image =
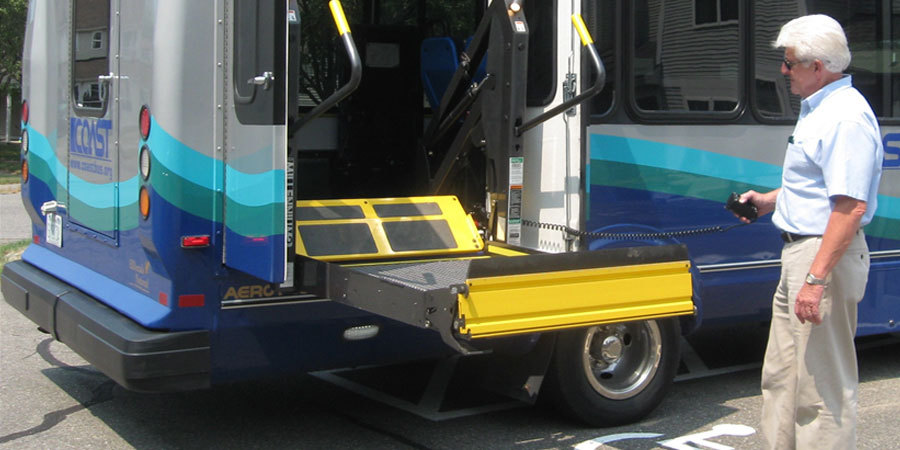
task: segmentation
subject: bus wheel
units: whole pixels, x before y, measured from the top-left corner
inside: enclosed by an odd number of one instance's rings
[[[549,394],[558,408],[575,418],[595,426],[611,426],[634,422],[649,414],[661,401],[673,379],[679,363],[679,345],[680,332],[677,318],[595,326],[560,332],[552,363],[547,378]]]

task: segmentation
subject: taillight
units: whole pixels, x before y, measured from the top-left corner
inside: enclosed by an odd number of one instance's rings
[[[141,149],[139,155],[139,168],[141,176],[144,180],[148,180],[150,173],[151,168],[151,164],[150,151],[148,146],[144,145]]]
[[[141,107],[139,117],[139,129],[141,137],[145,140],[147,140],[149,136],[151,125],[150,112],[148,107],[145,105]]]
[[[139,205],[140,211],[142,218],[146,220],[148,218],[150,210],[150,203],[149,194],[146,187],[141,186],[139,194]]]
[[[21,143],[21,154],[23,158],[27,158],[29,149],[29,138],[27,130],[22,130]]]
[[[181,245],[184,248],[209,247],[210,243],[210,235],[198,235],[196,236],[183,236]]]
[[[22,102],[21,119],[24,125],[27,125],[29,120],[29,109],[27,100]]]
[[[21,169],[22,175],[22,179],[23,183],[27,182],[29,177],[29,173],[28,162],[27,160],[23,160],[22,163],[22,171]]]

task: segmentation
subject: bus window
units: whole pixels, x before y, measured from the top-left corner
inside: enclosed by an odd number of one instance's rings
[[[607,77],[603,90],[591,100],[591,114],[596,115],[605,115],[611,112],[614,106],[613,101],[618,78],[618,56],[616,51],[617,45],[616,9],[618,2],[610,1],[591,1],[586,3],[584,15],[595,42],[595,46],[603,62]]]
[[[888,118],[900,116],[900,76],[898,78],[896,49],[900,41],[900,2],[885,0],[859,0],[836,3],[824,1],[802,1],[765,0],[756,2],[754,10],[755,78],[754,107],[761,118],[793,120],[797,117],[800,106],[800,98],[790,93],[789,79],[781,74],[782,49],[773,49],[771,45],[783,24],[799,15],[797,11],[805,11],[810,14],[826,14],[836,19],[843,27],[848,39],[852,57],[850,65],[845,72],[853,75],[853,84],[867,99],[878,117]]]
[[[630,47],[629,52],[632,87],[632,106],[640,113],[677,112],[706,116],[721,114],[730,117],[736,113],[741,99],[741,45],[739,11],[736,0],[699,0],[679,2],[666,2],[662,0],[638,0],[632,3]]]
[[[71,92],[75,111],[80,115],[103,116],[105,111],[109,84],[100,78],[111,73],[109,63],[110,0],[76,0],[73,6],[72,39],[74,56]]]

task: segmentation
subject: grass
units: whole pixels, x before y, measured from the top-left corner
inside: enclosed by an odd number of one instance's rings
[[[31,241],[27,239],[6,244],[0,245],[0,274],[5,263],[20,259],[21,255],[25,248],[29,245]]]
[[[12,144],[0,143],[0,184],[18,184],[20,181],[20,148],[18,144]],[[25,240],[0,245],[0,273],[2,273],[3,265],[7,262],[19,259],[25,248],[31,241]]]
[[[0,143],[0,184],[15,184],[20,182],[21,167],[20,154],[20,148],[19,144],[7,143]]]

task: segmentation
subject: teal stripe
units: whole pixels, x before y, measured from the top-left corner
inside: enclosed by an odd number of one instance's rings
[[[735,182],[763,186],[773,189],[781,185],[781,167],[755,161],[686,147],[639,139],[605,135],[592,134],[590,138],[591,159],[617,162],[658,168],[730,180]]]
[[[193,184],[215,192],[217,186],[215,175],[223,173],[223,162],[190,148],[168,133],[152,117],[151,132],[147,143],[156,158],[173,173]],[[224,166],[226,181],[226,194],[232,201],[245,206],[254,207],[284,202],[284,170],[274,170],[253,174],[244,173],[230,166]]]
[[[114,182],[99,184],[90,183],[70,173],[69,191],[76,193],[80,201],[86,205],[97,209],[114,208],[116,205],[116,183]],[[138,186],[138,180],[136,175],[129,179],[118,183],[120,188],[127,192],[132,192],[137,190]],[[121,206],[125,206],[136,203],[137,199],[131,196],[130,201]]]
[[[28,132],[29,142],[29,159],[30,173],[37,176],[48,185],[54,194],[55,198],[60,199],[59,188],[64,188],[66,185],[66,178],[67,170],[58,160],[49,139],[30,126],[25,126]],[[43,163],[43,170],[36,170],[36,159]],[[53,141],[57,140],[54,131]]]
[[[249,207],[256,207],[282,203],[284,198],[284,170],[273,170],[258,174],[246,174],[226,165],[226,193],[230,201]]]
[[[187,146],[166,132],[160,124],[151,117],[151,132],[147,143],[155,159],[161,163],[175,174],[191,183],[210,190],[215,190],[215,174],[223,174],[223,165],[222,161],[207,156]]]
[[[759,191],[770,189],[767,187],[754,185],[713,177],[709,177],[653,167],[597,160],[592,160],[590,184],[664,193],[719,202],[723,202],[729,192],[743,192],[750,189]],[[865,227],[866,233],[871,236],[893,239],[900,239],[900,221],[891,215],[897,211],[891,209],[898,204],[896,197],[879,196],[879,204],[873,221]],[[885,199],[890,204],[886,208],[882,203]]]
[[[227,223],[228,228],[241,236],[260,237],[278,235],[284,233],[284,204],[278,205],[268,205],[260,207],[251,207],[238,204],[229,200],[226,203],[226,208],[229,219]]]
[[[900,220],[900,198],[883,195],[878,195],[877,202],[876,216],[879,216],[891,219]]]
[[[52,188],[56,184],[63,186],[68,186],[70,192],[76,192],[79,202],[86,206],[97,209],[115,208],[116,204],[116,182],[98,184],[87,181],[68,171],[66,167],[59,161],[50,140],[31,127],[27,126],[29,137],[29,152],[44,161],[54,181],[47,179],[46,173],[41,179]],[[136,175],[129,179],[118,183],[121,188],[129,191],[136,191],[138,186],[138,179]],[[130,202],[125,203],[124,206],[136,203],[137,198],[132,198]],[[54,136],[52,141],[57,140]]]
[[[639,139],[605,135],[593,134],[591,138],[591,159],[598,162],[605,161],[655,168],[731,181],[738,185],[751,185],[755,189],[774,189],[781,186],[781,167],[752,160],[669,144]],[[879,195],[876,216],[892,219],[900,219],[900,198]],[[670,192],[674,187],[658,186],[657,191],[706,198],[701,195],[692,195],[686,192]],[[695,183],[686,183],[692,187]],[[703,187],[693,187],[698,190]]]
[[[714,177],[710,177],[682,172],[631,164],[596,160],[592,160],[592,165],[590,184],[656,192],[722,202],[730,192],[743,192],[750,189],[766,191],[767,187]]]
[[[174,206],[195,216],[215,222],[222,222],[221,214],[222,210],[221,206],[216,207],[219,203],[219,196],[214,191],[198,185],[176,174],[161,161],[155,157],[156,153],[151,150],[151,166],[150,185],[158,195]]]

